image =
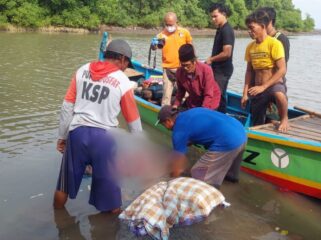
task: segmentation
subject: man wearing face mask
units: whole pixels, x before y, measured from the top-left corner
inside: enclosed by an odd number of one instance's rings
[[[76,198],[85,169],[89,163],[92,167],[92,181],[89,204],[95,206],[98,211],[119,213],[121,204],[121,192],[116,180],[115,171],[115,158],[116,146],[114,138],[111,133],[113,128],[118,126],[117,117],[121,111],[131,132],[142,132],[141,121],[135,101],[131,84],[127,76],[123,72],[131,63],[132,52],[130,47],[126,41],[117,39],[110,42],[106,49],[105,57],[107,61],[97,61],[85,64],[77,70],[72,79],[63,102],[60,115],[59,131],[59,135],[57,143],[57,150],[64,154],[62,159],[61,168],[54,197],[54,208],[58,209],[63,208],[68,198],[72,199]]]
[[[177,15],[173,12],[169,12],[165,14],[164,21],[165,26],[162,32],[157,35],[157,39],[164,39],[164,45],[158,46],[154,46],[153,49],[162,48],[162,56],[163,78],[163,96],[161,105],[171,105],[171,98],[176,79],[176,70],[180,65],[178,53],[179,48],[184,44],[188,43],[192,44],[192,38],[190,33],[187,29],[177,26]]]

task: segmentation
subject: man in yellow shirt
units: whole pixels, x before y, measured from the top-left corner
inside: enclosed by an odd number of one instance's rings
[[[241,102],[244,107],[249,97],[251,98],[251,105],[252,121],[253,125],[265,124],[266,110],[270,102],[275,98],[280,116],[280,122],[278,126],[278,130],[285,133],[288,129],[288,117],[287,113],[288,109],[288,105],[285,86],[283,80],[283,78],[286,72],[286,66],[283,46],[281,42],[267,35],[267,26],[270,20],[268,14],[264,11],[258,10],[250,14],[246,19],[246,25],[248,26],[250,37],[255,40],[249,44],[246,50],[245,59],[247,61],[247,65],[243,95]],[[255,76],[254,86],[251,86],[251,79]]]
[[[171,98],[173,89],[175,85],[176,77],[176,71],[180,64],[178,52],[179,48],[183,45],[188,43],[191,44],[192,42],[192,38],[190,33],[187,29],[177,26],[177,15],[173,12],[169,12],[165,14],[164,21],[164,29],[156,37],[164,40],[164,45],[152,46],[152,49],[155,50],[158,48],[162,48],[162,56],[163,78],[163,92],[162,105],[171,105]]]

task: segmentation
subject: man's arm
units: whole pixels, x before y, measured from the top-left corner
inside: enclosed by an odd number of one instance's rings
[[[284,50],[286,64],[288,62],[290,55],[290,44],[289,40],[286,35],[285,35],[281,33],[279,37],[277,39],[282,43]]]
[[[248,100],[248,90],[251,83],[251,81],[253,74],[253,68],[251,64],[251,62],[247,62],[247,66],[245,76],[245,81],[243,91],[243,95],[241,101],[241,105],[244,109],[245,108]]]
[[[228,27],[223,29],[222,28],[222,32],[223,42],[222,51],[216,55],[209,57],[206,62],[208,64],[212,64],[210,63],[224,61],[231,57],[232,56],[234,41],[235,43],[235,38],[234,33],[232,28]]]
[[[188,44],[192,44],[192,37],[189,31],[186,29],[187,32],[186,37],[186,43]]]
[[[276,71],[269,80],[262,84],[264,85],[251,87],[248,91],[250,95],[254,96],[260,93],[261,93],[278,82],[285,76],[286,70],[286,64],[284,56],[283,58],[277,60],[276,63]]]
[[[212,69],[208,66],[206,64],[206,68],[204,70],[204,75],[203,75],[205,79],[204,80],[204,97],[203,101],[202,106],[203,107],[210,109],[216,109],[219,105],[220,99],[220,95],[221,95],[219,87],[216,81],[215,81]],[[216,92],[218,96],[214,96],[215,92]]]
[[[187,166],[187,159],[185,155],[179,152],[173,152],[173,153],[171,157],[171,164],[170,168],[171,173],[171,177],[178,177],[183,173]]]
[[[267,88],[275,84],[281,80],[279,79],[282,79],[286,73],[286,65],[285,58],[282,58],[276,61],[276,68],[277,70],[268,81],[264,84],[265,86],[265,88]]]
[[[182,174],[185,169],[187,165],[187,159],[185,155],[188,150],[188,145],[190,141],[187,133],[186,130],[185,122],[178,124],[176,119],[175,126],[175,127],[172,133],[172,142],[174,151],[172,155],[171,173],[172,177],[177,177],[181,174]]]
[[[75,75],[74,75],[67,91],[61,108],[60,115],[58,134],[58,138],[57,145],[56,149],[60,152],[64,152],[65,147],[65,143],[68,135],[69,126],[72,120],[74,112],[74,106],[76,99],[77,92],[76,91],[76,79]]]
[[[74,104],[66,101],[64,99],[64,101],[62,105],[60,113],[60,117],[58,133],[58,138],[57,145],[56,149],[60,152],[63,153],[65,149],[66,140],[68,135],[69,126],[72,120],[73,116]]]
[[[185,88],[182,86],[181,82],[183,77],[181,69],[179,68],[176,73],[176,77],[177,81],[176,80],[177,86],[177,90],[175,98],[175,101],[173,105],[173,108],[178,108],[181,104],[182,100],[185,96],[186,92]]]
[[[213,62],[217,62],[224,61],[231,57],[233,48],[232,45],[224,45],[223,48],[222,52],[221,52],[218,54],[214,56],[209,57],[206,61],[207,64],[211,64]]]
[[[142,130],[142,126],[140,117],[132,89],[129,89],[122,97],[120,102],[121,106],[121,110],[124,117],[127,123],[130,132],[134,133],[135,132],[141,132]]]
[[[67,139],[69,126],[72,120],[73,116],[74,104],[65,100],[64,100],[61,108],[60,115],[59,126],[58,135],[58,139],[62,139],[65,140]]]

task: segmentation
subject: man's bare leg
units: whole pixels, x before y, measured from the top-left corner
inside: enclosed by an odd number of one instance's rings
[[[54,197],[54,201],[53,205],[55,209],[60,209],[64,208],[65,204],[67,201],[68,197],[67,193],[60,191],[55,191]]]
[[[282,92],[277,92],[273,95],[275,95],[276,102],[278,110],[280,117],[280,123],[278,127],[278,130],[281,132],[287,132],[288,128],[289,128],[288,117],[288,103],[286,95]]]

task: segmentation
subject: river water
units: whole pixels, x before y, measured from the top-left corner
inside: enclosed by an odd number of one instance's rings
[[[0,239],[135,239],[124,224],[118,222],[114,216],[100,214],[87,204],[90,179],[84,179],[78,198],[67,203],[66,211],[52,211],[52,199],[59,168],[61,155],[55,150],[59,109],[71,76],[78,67],[90,60],[96,59],[100,36],[92,35],[23,33],[0,33],[0,173]],[[261,240],[294,239],[321,239],[321,201],[282,190],[242,172],[239,184],[224,183],[221,190],[232,205],[229,209],[215,209],[206,221],[193,226],[173,229],[171,233],[171,239],[256,239]],[[287,72],[289,105],[305,107],[315,111],[321,111],[321,91],[319,86],[321,78],[321,36],[299,36],[290,38],[291,46],[289,68]],[[235,70],[228,89],[238,92],[242,91],[245,68],[244,57],[245,48],[250,40],[246,38],[236,39],[234,58]],[[135,58],[147,64],[148,47],[151,36],[124,36],[132,46]],[[204,60],[209,55],[213,41],[212,37],[195,37],[194,41],[198,57]],[[161,137],[149,126],[143,127],[161,143],[169,144],[171,139]],[[158,54],[158,65],[160,59]]]

